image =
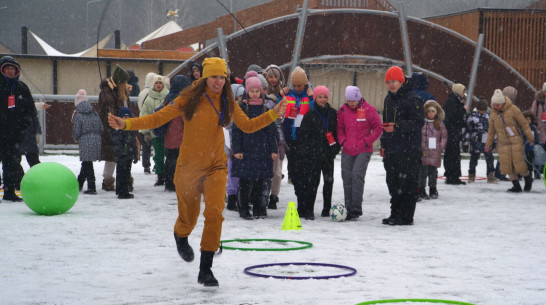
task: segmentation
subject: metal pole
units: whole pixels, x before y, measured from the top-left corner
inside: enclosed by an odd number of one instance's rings
[[[404,9],[403,3],[399,3],[398,6],[398,13],[400,25],[402,39],[404,51],[404,56],[406,67],[406,72],[410,77],[412,74],[412,65],[408,33],[407,28],[407,24]]]
[[[303,39],[305,31],[305,27],[308,14],[308,4],[309,0],[304,0],[303,7],[300,12],[298,25],[296,35],[295,43],[292,60],[289,73],[291,74],[295,68],[298,64],[300,52],[301,52],[301,48],[303,43]]]
[[[475,52],[472,66],[470,80],[467,89],[467,94],[465,103],[467,106],[467,111],[469,114],[472,110],[471,107],[473,92],[477,75],[479,65],[479,61],[482,50],[483,49],[484,35],[482,32],[478,37],[478,41]]]
[[[222,28],[217,28],[218,38],[218,45],[220,53],[221,58],[223,58],[227,63],[228,61],[227,50],[225,36],[224,36]]]

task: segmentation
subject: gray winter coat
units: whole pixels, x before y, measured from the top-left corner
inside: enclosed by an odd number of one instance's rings
[[[76,108],[76,113],[74,118],[73,137],[74,141],[79,142],[79,151],[80,161],[95,161],[100,160],[101,154],[101,136],[104,127],[97,113],[93,111],[92,105],[89,102],[85,101],[79,104]]]

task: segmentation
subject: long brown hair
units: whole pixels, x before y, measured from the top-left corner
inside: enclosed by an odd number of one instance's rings
[[[189,122],[192,118],[198,106],[201,99],[205,93],[206,83],[206,79],[202,78],[193,83],[191,86],[181,92],[180,95],[186,96],[190,96],[188,103],[183,107],[184,115]],[[223,125],[220,117],[218,120],[218,124],[221,126],[228,126],[232,119],[232,115],[234,111],[234,106],[235,102],[231,88],[231,84],[228,78],[226,78],[226,81],[222,90],[222,95],[226,102],[226,108],[224,111],[224,104],[220,102],[220,112],[225,111]]]

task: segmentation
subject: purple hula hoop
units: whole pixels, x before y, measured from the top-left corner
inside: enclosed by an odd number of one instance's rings
[[[351,267],[341,265],[322,263],[296,262],[289,262],[287,263],[278,263],[266,264],[250,266],[244,269],[244,272],[249,275],[254,276],[267,278],[286,279],[296,280],[319,279],[328,279],[335,278],[352,276],[356,274],[357,270]],[[281,276],[262,274],[252,272],[249,270],[256,269],[274,266],[286,266],[289,265],[308,265],[328,267],[332,267],[342,269],[349,270],[350,272],[343,274],[327,276],[307,276],[303,277],[293,276]]]

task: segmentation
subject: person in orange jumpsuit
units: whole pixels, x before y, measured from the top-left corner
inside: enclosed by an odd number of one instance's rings
[[[193,260],[194,254],[188,242],[188,238],[195,226],[200,213],[201,195],[205,199],[204,225],[200,248],[201,252],[200,271],[198,277],[198,283],[208,286],[218,286],[218,282],[215,278],[211,270],[214,253],[219,248],[223,217],[224,201],[227,179],[227,159],[224,149],[224,133],[222,127],[226,126],[232,121],[243,131],[249,133],[254,132],[271,124],[285,112],[286,102],[278,103],[275,108],[253,119],[249,119],[235,102],[227,74],[227,64],[222,58],[206,58],[203,62],[203,75],[177,97],[172,104],[155,113],[138,118],[122,119],[113,115],[109,115],[109,123],[112,128],[125,130],[152,129],[160,126],[181,115],[184,120],[184,131],[175,173],[174,180],[178,201],[178,217],[174,226],[174,235],[179,253],[182,259],[189,262]]]

